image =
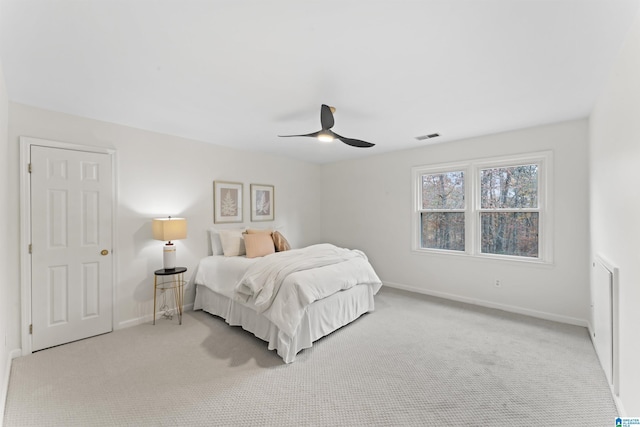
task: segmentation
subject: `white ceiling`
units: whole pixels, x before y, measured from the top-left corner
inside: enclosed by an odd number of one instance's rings
[[[430,144],[588,116],[638,8],[638,0],[448,0],[444,1],[306,0],[0,0],[0,52],[10,101],[242,149],[284,155],[318,164],[425,145],[414,137],[437,132],[442,135]],[[320,104],[336,106],[334,130],[341,135],[377,143],[373,149],[352,148],[337,141],[328,145],[311,138],[277,138],[279,134],[307,133],[319,130]]]

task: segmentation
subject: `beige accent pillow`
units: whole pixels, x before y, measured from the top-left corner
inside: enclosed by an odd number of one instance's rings
[[[275,252],[275,246],[270,233],[251,233],[245,234],[244,238],[246,250],[246,257],[251,258],[260,257],[271,254]]]
[[[224,230],[219,230],[218,232],[222,246],[224,256],[237,256],[244,255],[246,252],[244,240],[243,235],[243,229],[226,229]]]
[[[279,252],[286,251],[291,249],[290,245],[283,235],[280,232],[276,231],[272,233],[272,239],[275,246],[276,251]]]
[[[262,233],[271,235],[273,231],[274,230],[268,229],[247,229],[246,232],[248,234],[258,234]]]

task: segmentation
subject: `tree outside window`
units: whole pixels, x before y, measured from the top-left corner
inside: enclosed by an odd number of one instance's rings
[[[465,205],[464,174],[463,170],[433,174],[424,174],[421,178],[422,185],[421,238],[421,247],[426,248],[465,251]]]
[[[480,210],[481,232],[481,253],[520,256],[537,258],[539,253],[538,242],[539,233],[538,176],[538,164],[484,169],[480,170]]]

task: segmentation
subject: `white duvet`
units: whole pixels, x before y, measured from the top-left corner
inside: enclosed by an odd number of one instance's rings
[[[263,314],[288,336],[293,336],[308,305],[342,290],[345,290],[357,285],[369,285],[374,287],[374,295],[381,288],[381,282],[362,251],[341,248],[328,244],[319,244],[300,249],[276,253],[264,257],[251,264],[234,288],[235,298],[244,302],[252,301],[257,311]]]

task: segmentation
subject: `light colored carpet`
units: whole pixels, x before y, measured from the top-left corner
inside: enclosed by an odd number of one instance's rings
[[[261,341],[237,327],[230,327],[220,319],[202,312],[187,312],[181,327],[176,320],[158,320],[157,325],[147,324],[54,348],[13,360],[4,426],[277,426],[361,425],[472,426],[612,426],[617,411],[585,329],[457,303],[383,287],[376,301],[376,311],[318,341],[312,349],[302,351],[294,364],[287,365]]]

